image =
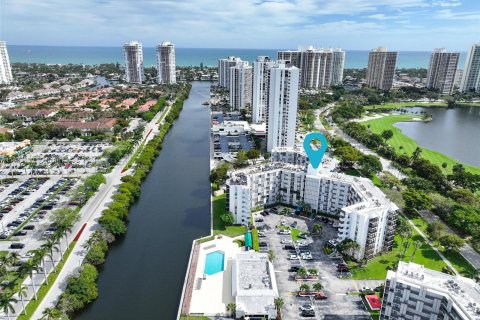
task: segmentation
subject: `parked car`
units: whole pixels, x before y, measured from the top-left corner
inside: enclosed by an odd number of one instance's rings
[[[297,225],[297,221],[294,221],[290,226],[293,228],[295,228]]]
[[[33,225],[28,225],[24,227],[23,226],[23,230],[34,230],[35,228],[35,226]]]
[[[269,245],[265,242],[259,242],[259,247],[266,247]]]
[[[306,305],[301,305],[300,308],[300,310],[305,311],[307,311],[314,310],[313,306],[310,304],[304,304]]]
[[[289,250],[295,250],[295,247],[292,245],[286,245],[284,248],[284,249]]]
[[[27,231],[25,230],[21,230],[19,231],[15,233],[14,232],[14,236],[23,236],[27,235]]]
[[[290,269],[288,269],[288,272],[297,272],[300,268],[300,266],[294,266],[290,267]]]
[[[315,300],[324,300],[328,298],[326,294],[322,291],[318,292],[317,292],[314,297]]]
[[[298,237],[302,239],[307,239],[308,235],[307,233],[300,233],[299,235],[298,233]]]
[[[21,243],[12,243],[10,246],[11,249],[23,249],[25,246],[25,244]]]
[[[291,231],[287,229],[281,229],[279,232],[279,234],[284,235],[290,235],[291,233]]]
[[[253,221],[258,222],[263,222],[264,220],[265,219],[257,218]]]
[[[295,254],[291,254],[289,257],[290,260],[299,260],[299,257]]]
[[[304,317],[316,317],[315,311],[313,310],[305,310],[301,312],[301,316]]]
[[[283,238],[282,240],[281,238],[281,243],[284,244],[292,244],[292,240],[291,239]]]

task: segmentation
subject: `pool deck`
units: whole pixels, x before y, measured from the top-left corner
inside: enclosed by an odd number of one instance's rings
[[[231,275],[233,257],[243,250],[233,240],[235,239],[222,235],[214,237],[215,239],[198,245],[197,260],[195,266],[193,264],[190,272],[195,273],[191,280],[191,296],[188,314],[193,315],[203,315],[207,316],[226,315],[226,306],[235,300],[232,296],[232,282]],[[221,251],[225,254],[224,271],[216,273],[212,275],[204,275],[204,270],[206,255],[216,251]]]

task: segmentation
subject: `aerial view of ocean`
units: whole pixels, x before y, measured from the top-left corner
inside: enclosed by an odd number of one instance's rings
[[[91,65],[105,63],[124,63],[122,47],[85,47],[63,46],[41,46],[19,45],[9,45],[8,49],[11,62],[59,64],[82,64]],[[176,64],[179,66],[199,66],[201,62],[205,66],[217,66],[218,59],[230,56],[236,56],[244,60],[252,62],[259,56],[268,56],[275,59],[277,51],[282,49],[250,49],[206,48],[176,48]],[[429,61],[431,52],[425,51],[400,51],[398,55],[397,64],[397,68],[428,68]],[[346,50],[345,68],[367,68],[369,50]],[[156,64],[155,59],[155,48],[151,47],[144,47],[144,65],[148,67]],[[463,68],[466,53],[462,52],[460,57],[459,68]]]

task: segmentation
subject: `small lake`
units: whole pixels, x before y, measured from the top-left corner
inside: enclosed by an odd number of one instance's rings
[[[458,107],[454,109],[419,107],[406,109],[410,112],[420,112],[424,111],[432,115],[433,120],[427,123],[419,122],[401,122],[394,124],[397,128],[401,129],[403,133],[416,141],[421,146],[425,148],[443,153],[460,162],[480,167],[480,107]]]

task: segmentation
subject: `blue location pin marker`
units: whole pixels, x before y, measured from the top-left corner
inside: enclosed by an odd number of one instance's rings
[[[314,169],[318,168],[327,149],[328,144],[326,139],[324,135],[318,132],[311,132],[305,136],[304,143],[303,142],[304,149],[308,157],[309,157],[310,163]],[[313,150],[310,144],[314,139],[319,140],[322,146],[317,150]]]

